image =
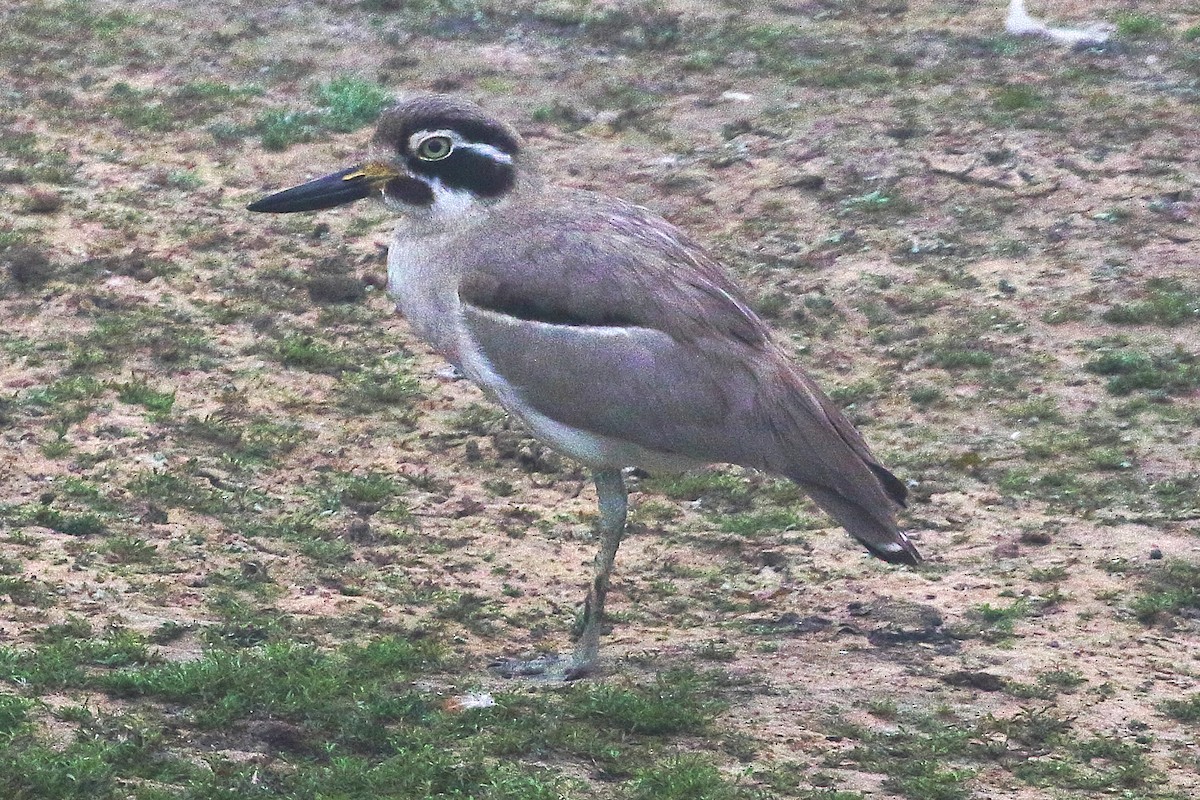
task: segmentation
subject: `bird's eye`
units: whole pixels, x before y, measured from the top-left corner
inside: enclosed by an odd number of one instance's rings
[[[417,145],[417,154],[419,158],[428,161],[436,161],[441,160],[449,156],[453,149],[453,142],[449,137],[436,135],[425,138]]]

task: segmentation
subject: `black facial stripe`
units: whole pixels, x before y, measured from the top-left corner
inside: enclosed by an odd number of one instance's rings
[[[513,156],[517,155],[520,149],[518,144],[505,129],[493,125],[473,123],[459,128],[467,140],[489,144],[501,151]]]
[[[466,190],[482,197],[491,198],[500,196],[511,189],[515,179],[514,166],[510,163],[504,163],[486,154],[472,149],[468,146],[458,146],[449,157],[436,161],[425,161],[415,158],[409,160],[410,168],[415,172],[437,178],[448,188]]]
[[[409,205],[428,206],[432,205],[435,199],[433,191],[429,185],[422,181],[414,178],[399,177],[388,181],[385,185],[383,191],[391,198]]]
[[[503,123],[489,118],[485,112],[475,104],[456,98],[439,95],[427,95],[406,99],[382,115],[374,140],[376,144],[387,148],[393,153],[403,156],[413,155],[410,150],[414,136],[423,132],[451,131],[465,141],[489,145],[515,159],[521,148],[519,133]]]

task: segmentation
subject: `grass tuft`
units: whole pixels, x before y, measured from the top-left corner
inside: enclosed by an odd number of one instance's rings
[[[1142,592],[1133,599],[1130,606],[1136,617],[1144,623],[1149,624],[1160,620],[1167,616],[1186,611],[1200,611],[1200,564],[1179,560],[1169,560],[1159,567],[1148,572],[1142,583]]]
[[[338,132],[350,132],[373,123],[383,109],[390,101],[390,94],[384,87],[376,83],[351,76],[341,76],[318,86],[315,92],[317,103],[326,110],[322,122],[329,129]]]
[[[1104,321],[1116,324],[1141,325],[1149,324],[1172,327],[1200,320],[1200,292],[1184,286],[1180,281],[1172,279],[1152,279],[1146,283],[1146,299],[1136,303],[1116,304],[1102,314]]]
[[[143,406],[157,418],[161,418],[169,413],[174,404],[176,396],[175,392],[160,391],[151,387],[144,377],[136,377],[130,381],[114,385],[119,399],[124,403]]]
[[[1100,353],[1084,364],[1084,368],[1087,372],[1108,377],[1106,388],[1110,394],[1121,396],[1140,390],[1158,391],[1167,394],[1184,394],[1200,387],[1200,357],[1181,348],[1166,353],[1148,353],[1130,348],[1121,348]]]
[[[1166,700],[1159,704],[1159,708],[1162,712],[1175,719],[1192,724],[1200,723],[1200,693],[1195,693],[1182,700]]]
[[[1045,96],[1035,88],[1027,85],[1016,85],[1002,88],[994,94],[993,102],[998,110],[1008,112],[1035,111],[1043,108],[1048,104]]]
[[[1164,20],[1156,15],[1133,11],[1119,13],[1115,18],[1115,22],[1118,36],[1126,38],[1150,38],[1159,36],[1166,30],[1166,24]]]
[[[319,134],[319,116],[311,113],[274,109],[263,112],[255,121],[254,128],[259,135],[263,147],[270,151],[282,151],[294,144],[310,141]]]
[[[688,754],[668,757],[650,767],[637,771],[629,789],[629,797],[633,800],[732,800],[737,796],[734,787],[713,764],[700,756]]]
[[[642,686],[589,685],[576,689],[569,698],[566,708],[574,717],[590,721],[598,725],[633,734],[660,735],[699,731],[724,708],[723,702],[707,698],[709,682],[694,672],[679,670],[658,675],[653,684]]]

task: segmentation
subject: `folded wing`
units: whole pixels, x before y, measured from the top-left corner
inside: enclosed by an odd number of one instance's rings
[[[735,463],[781,474],[796,482],[870,550],[886,560],[915,563],[920,556],[895,525],[894,509],[904,501],[905,487],[874,459],[861,437],[808,376],[785,355],[718,265],[669,224],[635,207],[620,205],[598,209],[594,217],[540,227],[524,225],[521,237],[500,237],[475,244],[489,267],[473,273],[459,288],[466,330],[474,348],[532,410],[564,426],[632,443],[653,452],[709,463]]]

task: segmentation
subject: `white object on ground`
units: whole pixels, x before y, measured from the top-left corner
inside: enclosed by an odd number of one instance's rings
[[[1115,28],[1108,23],[1093,23],[1081,28],[1052,27],[1030,16],[1026,9],[1024,0],[1011,0],[1005,20],[1005,28],[1008,33],[1016,35],[1037,35],[1044,36],[1060,44],[1071,46],[1082,45],[1097,45],[1106,42]]]
[[[496,706],[496,702],[492,694],[487,692],[472,692],[447,699],[442,705],[447,711],[458,712],[468,710],[490,708]]]

